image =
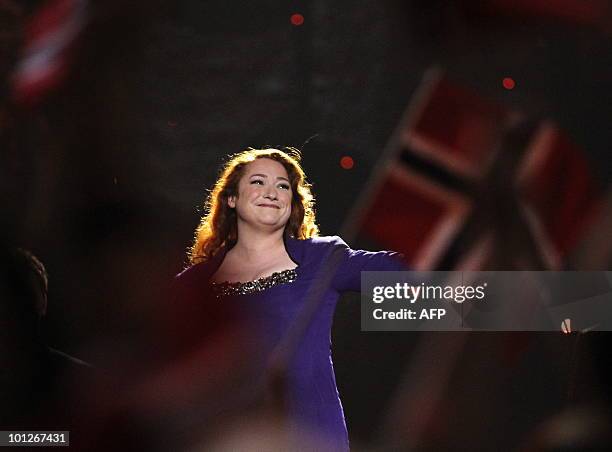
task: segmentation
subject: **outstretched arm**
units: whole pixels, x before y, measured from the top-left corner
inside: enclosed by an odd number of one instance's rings
[[[332,286],[339,292],[350,291],[359,291],[361,286],[361,271],[404,271],[409,269],[403,260],[403,256],[399,253],[390,251],[382,251],[374,252],[362,250],[353,250],[339,237],[333,237],[334,254],[340,254],[338,267],[335,271],[335,275],[332,282]]]

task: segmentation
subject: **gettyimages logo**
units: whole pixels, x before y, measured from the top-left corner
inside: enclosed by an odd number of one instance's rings
[[[612,272],[563,272],[507,271],[503,272],[362,272],[361,296],[362,330],[371,331],[550,331],[569,333],[595,330],[612,332]]]
[[[434,300],[453,301],[456,303],[463,303],[464,301],[481,300],[485,298],[485,289],[487,284],[486,282],[481,285],[471,286],[454,286],[448,285],[444,286],[436,285],[426,285],[424,282],[419,285],[411,285],[407,283],[396,283],[395,286],[377,286],[372,289],[372,299],[374,303],[381,303],[386,300],[404,300],[413,304],[420,300]]]

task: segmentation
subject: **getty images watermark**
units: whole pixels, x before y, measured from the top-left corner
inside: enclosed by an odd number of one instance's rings
[[[362,292],[361,323],[363,331],[564,331],[612,331],[612,272],[561,272],[507,271],[503,272],[362,272]]]

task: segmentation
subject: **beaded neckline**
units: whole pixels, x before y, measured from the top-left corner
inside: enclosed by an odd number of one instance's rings
[[[277,285],[291,283],[297,278],[297,273],[295,269],[288,269],[278,272],[273,272],[270,276],[259,278],[255,280],[246,282],[229,282],[211,283],[212,289],[217,298],[229,296],[242,295],[258,292],[268,289]]]

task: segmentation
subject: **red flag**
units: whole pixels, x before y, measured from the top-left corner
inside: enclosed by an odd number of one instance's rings
[[[482,177],[492,157],[491,151],[495,146],[501,126],[507,115],[507,111],[460,86],[453,84],[444,78],[434,75],[421,90],[422,102],[417,102],[413,116],[413,124],[401,129],[400,143],[417,155],[440,165],[446,169],[467,177],[475,178]]]
[[[65,78],[69,68],[76,42],[87,22],[88,0],[50,0],[35,12],[26,26],[24,36],[25,40],[21,56],[13,75],[13,96],[16,103],[30,105],[37,103],[48,93],[58,86]]]
[[[388,168],[385,179],[377,191],[369,210],[364,217],[362,227],[365,232],[374,237],[386,248],[402,252],[414,269],[426,269],[434,267],[464,223],[470,208],[470,201],[458,193],[448,189],[432,180],[421,176],[402,164]]]
[[[601,193],[591,175],[589,166],[582,152],[570,139],[566,134],[551,122],[544,122],[538,130],[528,148],[519,171],[517,181],[521,194],[528,220],[540,246],[540,250],[551,268],[560,268],[564,259],[574,248],[582,235],[599,210]]]
[[[426,79],[389,145],[390,156],[360,202],[358,214],[351,218],[361,232],[373,239],[381,246],[403,252],[412,268],[424,270],[442,268],[478,269],[483,267],[500,237],[511,232],[490,216],[515,197],[516,217],[507,228],[522,228],[530,237],[543,266],[557,269],[576,243],[596,209],[598,192],[583,154],[560,130],[548,122],[542,123],[517,144],[504,146],[509,124],[516,122],[517,114],[494,104],[436,74]],[[516,262],[519,267],[526,263]]]

